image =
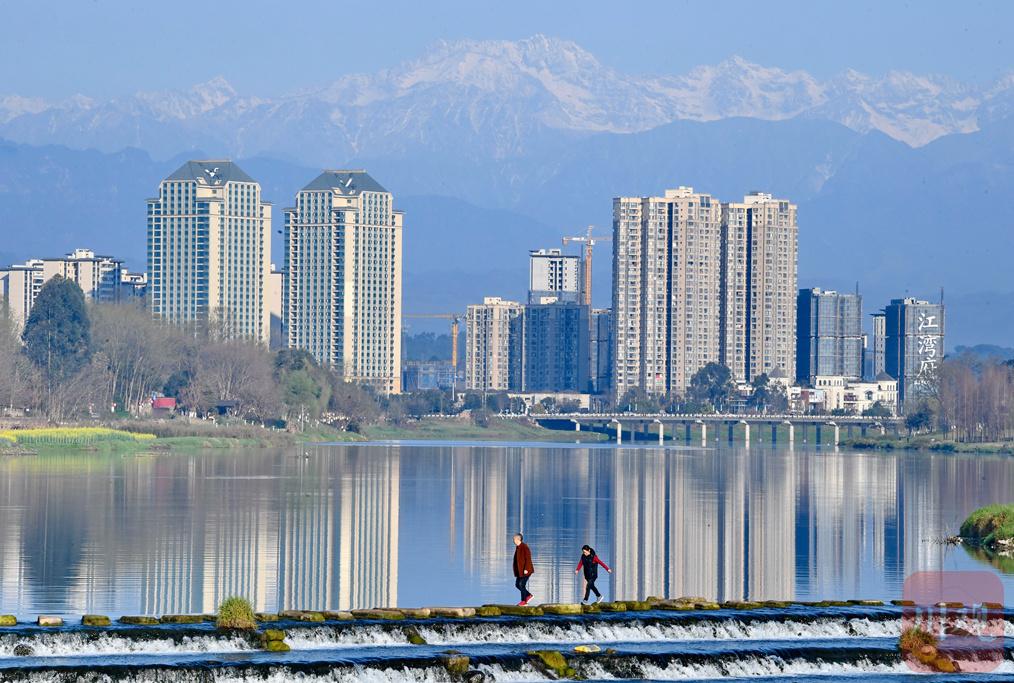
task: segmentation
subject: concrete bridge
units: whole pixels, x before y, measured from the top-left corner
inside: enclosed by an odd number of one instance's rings
[[[540,416],[531,416],[544,426],[560,429],[566,426],[578,431],[585,429],[614,435],[616,443],[623,443],[623,439],[664,442],[668,433],[670,440],[684,440],[687,444],[699,441],[703,445],[708,443],[709,433],[715,442],[725,436],[729,442],[735,441],[738,433],[747,446],[753,439],[792,445],[797,441],[820,444],[827,435],[831,444],[837,446],[843,435],[848,439],[857,435],[899,433],[904,423],[903,418],[888,417],[792,415],[724,414],[692,414],[686,415],[619,413],[575,413]]]

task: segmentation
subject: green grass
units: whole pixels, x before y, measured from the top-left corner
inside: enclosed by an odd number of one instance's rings
[[[244,598],[236,596],[232,596],[225,599],[219,607],[215,627],[225,629],[235,629],[254,630],[257,626],[253,609],[250,602]]]
[[[991,454],[1014,454],[1014,442],[976,443],[957,442],[942,434],[924,434],[911,437],[887,435],[868,436],[842,440],[842,446],[862,450],[896,450],[947,453]]]
[[[488,427],[481,427],[471,422],[457,419],[424,419],[401,425],[377,425],[366,428],[365,436],[371,440],[451,440],[474,441],[504,441],[593,442],[606,440],[606,436],[600,433],[553,430],[513,420],[493,419]]]
[[[995,504],[980,508],[972,513],[960,527],[960,537],[985,547],[992,547],[1001,541],[1014,541],[1014,503],[1007,504]]]

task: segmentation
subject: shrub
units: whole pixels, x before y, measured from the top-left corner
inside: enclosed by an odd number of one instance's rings
[[[249,601],[244,598],[236,596],[232,596],[225,599],[220,605],[215,627],[225,629],[236,629],[253,630],[257,628],[253,609]]]
[[[102,442],[125,441],[145,441],[154,439],[155,435],[148,433],[133,433],[121,430],[98,427],[62,427],[60,428],[47,428],[17,429],[0,431],[0,438],[23,444],[45,444],[84,445]]]
[[[900,636],[899,645],[900,649],[904,652],[918,652],[923,646],[930,645],[936,647],[938,642],[937,638],[932,634],[916,626],[904,630]]]
[[[1014,504],[997,504],[980,508],[972,513],[960,527],[960,537],[988,546],[992,545],[999,541],[1006,541],[1014,538]]]

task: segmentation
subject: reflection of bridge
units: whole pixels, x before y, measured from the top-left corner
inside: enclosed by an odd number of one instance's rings
[[[850,439],[857,431],[865,437],[870,431],[882,435],[889,431],[896,435],[903,424],[903,418],[889,417],[794,415],[722,414],[695,414],[575,413],[534,417],[539,423],[551,428],[572,428],[576,431],[588,429],[614,435],[617,443],[622,443],[625,430],[634,441],[638,438],[656,440],[662,444],[668,431],[672,439],[680,439],[680,429],[687,444],[699,440],[702,444],[707,442],[709,429],[719,438],[722,428],[726,428],[728,441],[733,441],[738,430],[747,445],[751,442],[751,427],[758,430],[769,428],[771,443],[778,443],[780,432],[789,444],[795,443],[797,429],[801,431],[800,439],[807,442],[809,429],[814,430],[814,443],[822,443],[825,429],[833,436],[832,445],[840,444],[842,428]]]

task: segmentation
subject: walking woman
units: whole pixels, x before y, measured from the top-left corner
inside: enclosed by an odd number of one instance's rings
[[[594,549],[587,545],[582,546],[582,555],[576,568],[575,573],[579,573],[583,568],[586,585],[582,604],[588,603],[591,591],[597,596],[596,603],[602,602],[602,595],[596,587],[595,582],[598,577],[598,566],[603,567],[608,573],[612,573],[610,569],[597,555]]]

